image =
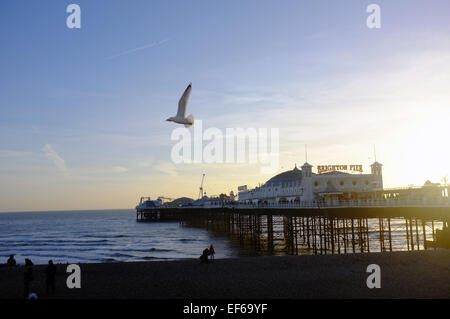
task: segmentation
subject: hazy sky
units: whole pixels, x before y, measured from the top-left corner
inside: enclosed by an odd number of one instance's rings
[[[363,164],[367,172],[373,159],[373,144],[377,149],[377,160],[384,164],[384,186],[389,187],[423,184],[427,178],[438,183],[450,170],[449,132],[450,106],[450,1],[375,0],[369,1],[230,1],[146,1],[33,1],[3,0],[0,5],[0,211],[65,209],[132,208],[141,195],[177,197],[182,196],[197,197],[202,172],[206,172],[205,189],[210,195],[235,190],[240,185],[254,186],[272,176],[260,174],[258,165],[240,164],[172,164],[170,153],[174,142],[169,138],[176,125],[164,120],[175,113],[179,97],[189,82],[194,83],[188,109],[207,128],[261,127],[280,129],[280,172],[305,162],[304,143],[308,143],[308,161],[315,166],[327,164]],[[81,6],[81,29],[68,29],[66,8],[71,2]],[[381,29],[368,29],[366,8],[372,2],[381,6]]]

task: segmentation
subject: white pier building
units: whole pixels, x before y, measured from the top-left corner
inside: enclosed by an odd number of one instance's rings
[[[345,172],[341,170],[348,170],[348,166],[318,166],[318,173],[313,173],[313,166],[306,162],[299,170],[296,165],[294,169],[278,174],[259,187],[248,189],[246,185],[239,187],[238,200],[239,204],[244,205],[273,206],[293,206],[316,207],[321,205],[326,206],[352,206],[395,205],[400,204],[415,205],[432,204],[449,205],[449,187],[438,183],[434,184],[427,181],[424,186],[392,189],[383,189],[382,164],[375,162],[371,165],[371,174],[362,174],[362,165],[352,165],[351,170],[360,172],[356,173]]]

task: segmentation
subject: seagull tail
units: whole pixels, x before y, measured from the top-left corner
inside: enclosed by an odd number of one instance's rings
[[[191,113],[187,118],[191,126],[192,125],[194,124],[194,117]]]

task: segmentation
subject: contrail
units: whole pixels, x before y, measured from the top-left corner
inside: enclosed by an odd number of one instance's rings
[[[141,50],[149,48],[160,45],[172,39],[168,38],[167,38],[160,41],[151,43],[140,47],[125,51],[121,53],[110,56],[105,59],[113,59],[127,54],[135,52]]]

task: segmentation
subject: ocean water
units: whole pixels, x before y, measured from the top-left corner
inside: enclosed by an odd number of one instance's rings
[[[236,252],[231,248],[228,239],[217,237],[203,229],[182,227],[176,222],[140,223],[136,221],[135,210],[117,210],[105,211],[72,211],[48,212],[0,213],[0,263],[5,263],[10,254],[14,254],[16,261],[20,264],[24,264],[24,259],[29,258],[36,264],[46,264],[50,258],[57,263],[80,263],[138,261],[161,260],[174,260],[198,258],[204,249],[213,243],[216,253],[216,258],[229,258],[236,257]]]

